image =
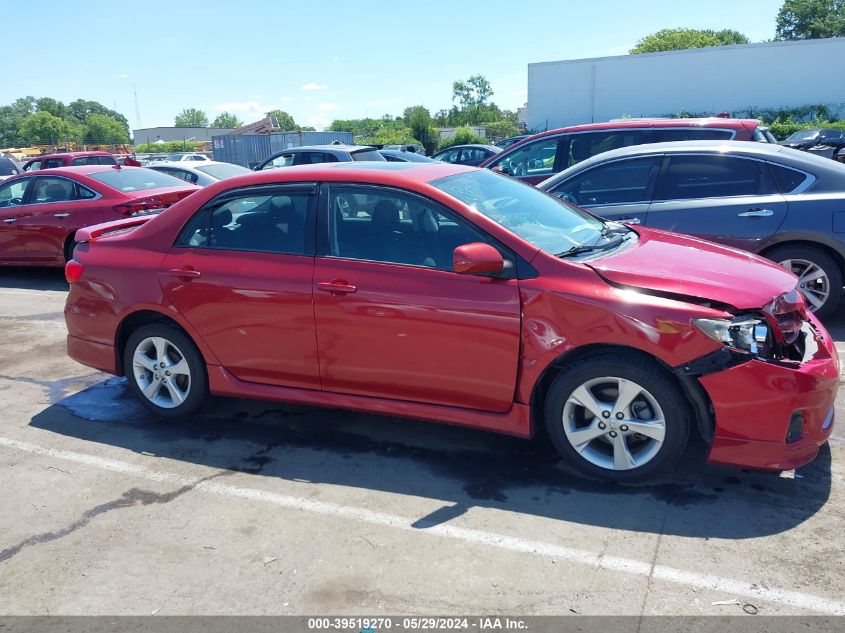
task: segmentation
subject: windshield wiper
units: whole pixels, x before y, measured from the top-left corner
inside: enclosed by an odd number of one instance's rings
[[[556,254],[556,257],[562,258],[569,257],[589,252],[607,250],[614,248],[624,242],[626,238],[619,238],[621,239],[612,240],[603,244],[583,245],[574,246],[567,250]]]

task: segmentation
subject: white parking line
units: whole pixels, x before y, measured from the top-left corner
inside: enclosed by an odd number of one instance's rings
[[[152,470],[133,464],[82,453],[47,448],[0,436],[0,446],[34,454],[43,455],[157,482],[167,482],[182,486],[190,486],[207,493],[269,503],[279,507],[363,522],[380,526],[411,531],[420,534],[428,534],[511,551],[546,557],[594,568],[654,578],[685,586],[708,589],[732,595],[767,601],[833,615],[845,615],[845,602],[804,593],[775,588],[764,588],[749,582],[684,570],[627,558],[609,556],[539,541],[525,539],[479,530],[440,524],[422,528],[414,526],[415,519],[355,507],[285,495],[263,490],[224,484],[192,477]]]

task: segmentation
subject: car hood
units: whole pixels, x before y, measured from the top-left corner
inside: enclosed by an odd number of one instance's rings
[[[616,254],[591,261],[585,262],[610,284],[680,299],[689,298],[724,304],[739,309],[761,308],[777,297],[794,289],[796,285],[796,277],[784,268],[755,255],[696,238],[656,230],[637,228],[640,238],[634,247],[625,249]]]

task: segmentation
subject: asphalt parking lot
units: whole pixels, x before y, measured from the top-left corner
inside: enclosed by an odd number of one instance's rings
[[[131,397],[121,381],[77,364],[65,356],[64,302],[67,288],[60,271],[0,270],[0,470],[0,614],[468,614],[845,614],[841,583],[845,573],[845,467],[845,392],[837,400],[838,428],[815,462],[787,476],[704,465],[704,445],[693,443],[672,478],[637,487],[610,486],[573,478],[543,445],[463,429],[378,416],[243,400],[218,400],[201,415],[177,424],[154,421]],[[829,326],[836,339],[845,342],[845,309]]]

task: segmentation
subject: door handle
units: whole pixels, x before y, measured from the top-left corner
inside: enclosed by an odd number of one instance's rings
[[[69,217],[70,214],[66,212],[62,213],[60,213],[54,214],[54,217],[59,218],[64,218]]]
[[[333,294],[350,294],[357,291],[357,287],[349,284],[342,280],[334,280],[330,282],[319,282],[316,284],[318,289]]]
[[[190,279],[193,278],[197,278],[201,276],[201,272],[193,269],[187,269],[176,268],[166,271],[171,275],[182,278]]]
[[[626,224],[638,225],[642,223],[641,219],[639,218],[627,217],[629,218],[623,218],[617,219],[614,221]]]
[[[773,211],[768,209],[758,209],[750,209],[747,211],[739,213],[737,217],[769,217],[775,214]]]
[[[17,221],[17,218],[7,218],[9,219],[4,219],[4,223],[13,223]]]

